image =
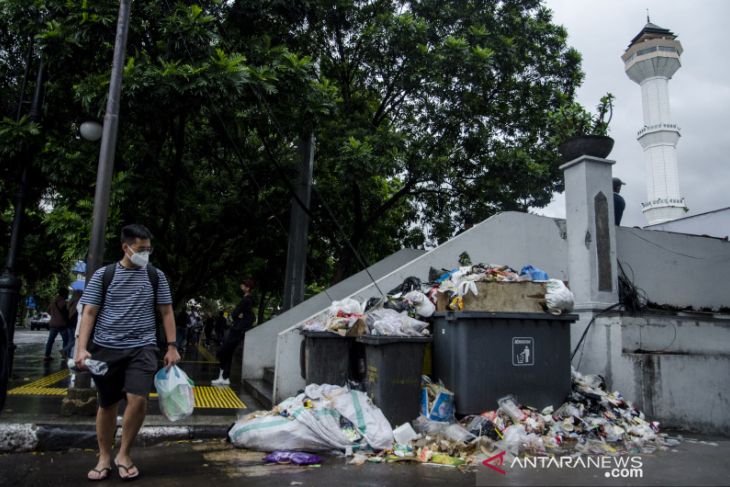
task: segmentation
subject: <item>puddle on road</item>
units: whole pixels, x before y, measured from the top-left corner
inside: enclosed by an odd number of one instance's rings
[[[240,450],[222,442],[193,445],[193,449],[202,453],[205,462],[218,471],[233,479],[236,478],[259,477],[273,475],[281,475],[302,474],[310,471],[314,468],[291,465],[262,464],[262,460],[266,453]]]

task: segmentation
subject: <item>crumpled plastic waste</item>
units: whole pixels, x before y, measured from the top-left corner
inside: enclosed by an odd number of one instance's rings
[[[265,456],[262,460],[268,463],[304,465],[313,465],[322,463],[322,458],[317,455],[305,452],[291,451],[285,451],[277,450]]]
[[[343,334],[354,327],[364,316],[365,304],[359,302],[351,298],[347,298],[342,300],[333,302],[327,309],[314,318],[306,322],[302,325],[301,329],[307,331],[322,332],[326,331]]]
[[[499,400],[499,410],[485,412],[481,416],[464,418],[461,423],[478,438],[487,437],[490,441],[497,440],[495,446],[516,455],[526,453],[535,455],[554,454],[583,454],[608,455],[650,453],[658,449],[665,449],[676,444],[668,441],[666,435],[659,433],[659,423],[646,421],[643,413],[622,397],[619,392],[608,392],[602,377],[594,375],[585,375],[572,371],[572,390],[565,403],[556,410],[551,406],[539,411],[529,407],[520,407],[512,395]]]
[[[525,265],[521,270],[519,274],[521,278],[526,277],[533,281],[546,281],[550,279],[547,273],[541,269],[531,265]]]
[[[415,309],[416,314],[421,317],[427,318],[432,316],[435,311],[435,304],[423,293],[419,291],[411,291],[404,296],[404,300]]]
[[[565,285],[561,280],[553,279],[547,280],[545,300],[548,310],[551,314],[558,315],[571,312],[574,307],[574,295]]]
[[[391,309],[383,308],[370,311],[366,316],[366,322],[371,335],[396,336],[428,336],[430,333],[428,329],[428,323],[416,319],[411,317],[405,312],[398,312]]]

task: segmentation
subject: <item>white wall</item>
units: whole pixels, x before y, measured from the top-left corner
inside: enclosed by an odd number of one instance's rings
[[[580,372],[604,375],[610,390],[617,390],[643,410],[649,420],[659,420],[662,426],[698,431],[714,434],[730,434],[730,330],[730,319],[681,317],[645,314],[637,317],[622,316],[615,313],[596,319],[586,338],[586,342],[574,359],[573,364]]]
[[[646,230],[657,230],[695,235],[705,235],[724,239],[728,239],[730,235],[730,208],[725,208],[719,210],[683,218],[651,226],[645,227]]]
[[[713,308],[730,307],[730,287],[727,280],[730,275],[730,242],[718,239],[656,231],[650,231],[634,228],[618,227],[616,237],[619,262],[628,276],[636,286],[644,291],[651,302],[659,304],[667,304],[678,307]]]

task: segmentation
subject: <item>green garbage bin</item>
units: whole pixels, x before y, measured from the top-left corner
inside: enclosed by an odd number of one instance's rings
[[[424,361],[425,346],[432,341],[432,337],[400,337],[368,335],[358,338],[356,342],[364,345],[365,376],[364,382],[367,393],[375,405],[379,407],[394,428],[418,417],[420,409],[421,374]]]
[[[436,312],[432,318],[434,333],[434,376],[455,394],[455,409],[458,415],[477,414],[497,407],[497,399],[513,393],[521,404],[541,408],[551,405],[557,407],[563,403],[571,388],[570,335],[570,325],[579,319],[576,314],[556,316],[546,313],[445,312]]]

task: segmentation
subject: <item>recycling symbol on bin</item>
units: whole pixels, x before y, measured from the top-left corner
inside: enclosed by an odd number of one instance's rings
[[[533,366],[535,363],[534,358],[535,354],[534,345],[534,339],[531,337],[512,337],[512,366]]]

